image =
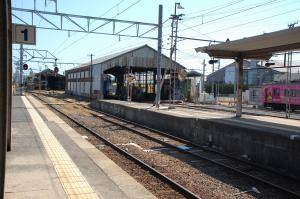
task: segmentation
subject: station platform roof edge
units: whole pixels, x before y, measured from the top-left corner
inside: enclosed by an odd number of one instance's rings
[[[279,52],[283,52],[300,49],[300,27],[292,28],[264,34],[256,36],[241,39],[232,41],[228,41],[223,43],[209,46],[195,48],[195,51],[198,52],[207,53],[210,57],[229,59],[234,59],[239,57],[243,57],[245,59],[256,59],[267,60],[271,57],[273,53]]]

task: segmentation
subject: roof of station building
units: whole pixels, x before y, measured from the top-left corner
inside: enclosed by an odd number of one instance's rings
[[[247,59],[269,59],[272,55],[274,53],[300,49],[300,27],[292,28],[264,34],[256,36],[241,39],[233,41],[229,41],[219,44],[208,46],[195,48],[196,52],[206,53],[210,56],[218,58],[225,58],[234,59],[240,57]]]

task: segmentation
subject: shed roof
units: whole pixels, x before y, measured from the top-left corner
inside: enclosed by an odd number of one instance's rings
[[[156,53],[157,53],[157,50],[154,49],[146,44],[144,45],[128,49],[115,53],[92,60],[93,64],[99,64],[104,63],[110,61],[114,59],[116,59],[128,53],[130,53],[139,50],[143,48],[147,48],[151,50]],[[90,62],[87,62],[79,66],[80,67],[89,66],[90,64]],[[184,69],[185,67],[177,62],[175,63],[180,67]],[[168,57],[163,54],[162,53],[163,58],[168,59],[169,59]]]
[[[287,29],[274,32],[270,33],[267,33],[253,37],[245,38],[233,41],[230,41],[219,44],[208,46],[195,48],[196,52],[206,53],[211,56],[218,58],[228,58],[233,59],[242,56],[246,59],[269,59],[273,53],[286,51],[300,49],[300,26],[295,28]]]

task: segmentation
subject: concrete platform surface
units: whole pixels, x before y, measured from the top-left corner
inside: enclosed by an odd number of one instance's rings
[[[211,119],[216,121],[218,120],[221,122],[230,122],[231,124],[244,125],[250,127],[265,128],[269,128],[283,131],[289,135],[300,134],[300,120],[288,119],[269,116],[262,116],[248,115],[244,114],[241,118],[236,118],[234,113],[215,110],[209,110],[205,109],[201,110],[190,109],[182,107],[176,107],[173,109],[168,109],[168,104],[162,104],[159,109],[153,106],[149,103],[143,103],[131,102],[116,100],[100,100],[102,101],[111,103],[118,104],[134,108],[152,111],[184,118],[190,118],[207,119],[207,120]],[[274,131],[275,133],[280,131]]]
[[[114,100],[100,100],[91,102],[92,107],[147,126],[191,141],[204,146],[213,148],[231,155],[242,158],[246,158],[251,161],[279,171],[295,178],[300,179],[300,141],[300,120],[292,120],[267,116],[263,116],[245,115],[241,118],[236,118],[234,113],[211,110],[199,110],[176,107],[173,109],[168,109],[168,105],[161,105],[160,110],[148,103],[139,103]]]
[[[5,198],[110,198],[156,198],[151,193],[119,167],[100,151],[87,141],[79,134],[44,105],[32,97],[18,96],[13,96],[12,119],[12,151],[7,154]]]

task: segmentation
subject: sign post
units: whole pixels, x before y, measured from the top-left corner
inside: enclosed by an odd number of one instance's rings
[[[12,37],[12,43],[16,44],[20,44],[20,61],[19,65],[20,73],[19,78],[20,78],[19,82],[20,90],[20,95],[22,95],[23,79],[23,44],[31,45],[35,45],[36,43],[36,27],[34,26],[17,24],[13,24]]]
[[[19,81],[20,95],[22,95],[23,81],[23,74],[22,76],[23,72],[23,44],[20,44],[20,66],[19,64],[20,68],[20,70],[19,79],[20,77]]]

